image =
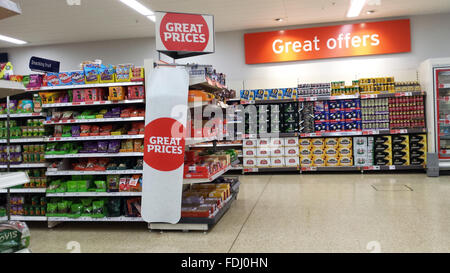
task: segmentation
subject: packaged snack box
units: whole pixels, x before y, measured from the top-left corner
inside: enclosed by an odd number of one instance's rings
[[[78,85],[85,84],[85,81],[84,72],[80,70],[81,71],[74,71],[70,72],[72,83],[70,84],[74,85]]]
[[[47,86],[58,86],[60,85],[59,74],[60,73],[46,73],[45,78],[46,78]]]
[[[283,93],[283,99],[297,99],[298,94],[297,92],[297,88],[284,88],[286,89],[282,89]]]
[[[283,90],[281,89],[269,89],[269,98],[270,100],[274,100],[283,99]]]
[[[59,84],[62,85],[72,85],[72,80],[71,73],[69,72],[61,72],[58,74],[59,80]]]

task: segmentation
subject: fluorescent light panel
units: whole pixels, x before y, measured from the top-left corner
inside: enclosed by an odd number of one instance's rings
[[[155,15],[151,15],[146,17],[153,22],[157,21],[156,20],[156,19]]]
[[[355,17],[359,16],[365,4],[366,0],[351,0],[350,7],[347,13],[347,17]]]
[[[135,0],[119,0],[123,3],[127,5],[131,8],[135,10],[141,14],[145,16],[150,16],[154,14],[154,12],[149,9],[139,2]]]
[[[0,40],[5,41],[11,43],[18,44],[20,45],[27,44],[27,42],[13,38],[7,36],[1,35],[0,36]]]

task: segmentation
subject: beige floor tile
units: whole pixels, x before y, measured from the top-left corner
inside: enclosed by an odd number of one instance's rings
[[[82,252],[262,252],[370,252],[376,250],[383,252],[450,252],[450,246],[450,182],[449,177],[429,178],[424,174],[417,173],[411,174],[342,174],[311,174],[251,175],[241,176],[241,187],[238,199],[219,223],[206,234],[202,232],[149,232],[145,224],[135,223],[131,224],[121,223],[111,224],[67,223],[50,230],[42,225],[31,224],[32,252],[70,252],[66,248],[68,242],[75,241],[80,243]],[[412,189],[403,191],[405,185]]]

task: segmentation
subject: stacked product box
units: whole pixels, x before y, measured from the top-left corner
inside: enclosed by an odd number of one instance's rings
[[[393,165],[402,165],[406,166],[410,165],[410,158],[409,135],[396,135],[392,136],[392,147],[393,161]]]
[[[320,101],[315,102],[314,116],[315,128],[315,132],[329,132],[352,131],[362,130],[361,111],[360,99],[349,99],[347,100],[342,100]]]
[[[280,129],[282,133],[294,133],[299,132],[299,112],[298,103],[285,103],[280,105]]]
[[[410,162],[411,165],[425,165],[427,161],[427,138],[426,134],[414,134],[409,136]]]
[[[269,138],[251,139],[243,140],[243,149],[244,163],[243,161],[244,168],[271,168],[294,167],[298,167],[299,163],[298,156],[299,151],[298,146],[298,137],[293,137],[291,138]]]
[[[361,101],[362,121],[362,129],[366,130],[389,129],[389,114],[390,108],[388,99],[384,98],[379,99],[369,99]]]
[[[299,148],[300,146],[300,163],[301,167],[325,167],[348,166],[353,166],[352,137],[341,137],[339,138],[304,138],[300,139]]]
[[[375,136],[374,139],[374,165],[384,166],[389,165],[393,165],[392,148],[392,136]]]
[[[241,90],[240,93],[240,99],[243,100],[253,101],[254,100],[271,100],[292,99],[296,99],[298,95],[298,89],[296,88],[277,88],[275,89],[265,89],[245,90]]]
[[[299,105],[299,133],[313,133],[315,132],[314,113],[314,102],[300,102]]]
[[[373,137],[355,137],[354,136],[353,141],[354,164],[356,166],[371,166],[373,163]],[[369,139],[371,140],[370,143],[371,143],[369,146]]]
[[[298,87],[298,96],[330,96],[331,94],[331,83],[315,83],[313,84],[299,84]]]

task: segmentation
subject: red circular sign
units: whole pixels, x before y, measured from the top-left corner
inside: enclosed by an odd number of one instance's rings
[[[181,123],[171,118],[159,118],[147,124],[145,128],[144,151],[144,161],[151,167],[160,171],[172,171],[179,168],[184,162],[184,154],[185,140],[184,136],[185,128]]]
[[[160,25],[160,34],[161,40],[168,51],[189,51],[196,52],[203,51],[207,46],[209,39],[209,28],[203,16],[192,14],[168,13],[162,18]]]

